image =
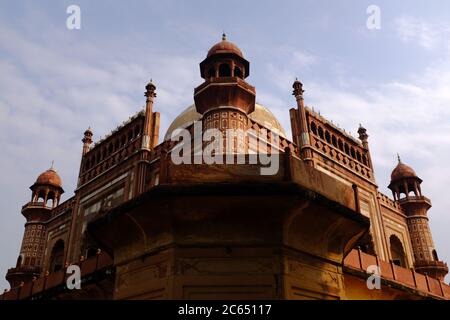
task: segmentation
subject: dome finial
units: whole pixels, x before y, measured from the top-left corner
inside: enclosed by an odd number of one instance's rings
[[[222,41],[226,41],[226,36],[225,32],[223,32],[222,37]]]
[[[401,159],[399,153],[397,153],[398,164],[399,163],[401,163]]]
[[[52,160],[50,170],[54,170],[54,160]]]

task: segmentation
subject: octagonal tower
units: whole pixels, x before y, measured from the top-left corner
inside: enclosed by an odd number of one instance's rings
[[[439,260],[433,241],[429,227],[427,211],[431,208],[431,201],[422,194],[421,185],[422,181],[411,167],[403,163],[398,156],[398,163],[392,172],[391,177],[391,181],[388,187],[392,190],[394,199],[399,203],[406,213],[408,226],[415,260],[414,267],[416,271],[438,279],[443,280],[448,271],[447,264]]]
[[[195,88],[194,95],[195,104],[197,112],[203,115],[203,128],[206,129],[214,128],[222,130],[231,129],[237,129],[246,130],[248,119],[247,115],[255,110],[255,88],[244,80],[249,76],[249,62],[244,58],[240,49],[234,44],[226,39],[225,33],[222,35],[222,41],[214,45],[208,52],[207,56],[200,64],[201,77],[206,80],[201,85]]]
[[[59,204],[61,196],[64,192],[61,179],[52,164],[52,167],[39,175],[36,181],[30,188],[32,192],[31,201],[26,204],[22,207],[22,213],[26,219],[24,234],[19,256],[15,267],[8,270],[6,278],[12,287],[18,286],[21,282],[28,281],[42,272],[41,268],[43,263],[45,242],[46,240],[46,223],[51,217],[52,210]]]

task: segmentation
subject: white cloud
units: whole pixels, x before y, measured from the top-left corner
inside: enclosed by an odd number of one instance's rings
[[[450,184],[450,124],[450,62],[443,58],[430,62],[430,67],[406,80],[389,82],[371,87],[355,85],[351,87],[346,84],[331,85],[326,82],[304,82],[306,104],[320,111],[328,119],[333,121],[356,137],[359,122],[368,129],[370,149],[375,168],[377,182],[381,191],[389,195],[392,193],[387,188],[390,177],[390,173],[396,164],[396,152],[400,153],[404,162],[412,166],[423,180],[423,192],[433,201],[433,207],[429,212],[431,229],[436,246],[442,260],[450,262],[450,250],[446,228],[450,223],[450,216],[447,209],[450,205],[450,198],[445,196],[445,191]],[[267,100],[270,108],[274,105],[278,117],[278,109],[285,113],[294,103],[287,90],[291,86],[296,66],[287,64],[282,65],[268,64],[267,69],[272,86],[279,91],[259,95],[262,104]],[[280,119],[284,127],[289,130],[289,119],[281,116]]]
[[[433,201],[433,207],[429,212],[431,229],[440,258],[446,261],[450,261],[450,250],[446,228],[450,225],[450,216],[447,209],[450,205],[450,198],[445,196],[445,191],[450,184],[450,121],[450,93],[448,89],[450,85],[450,63],[446,62],[437,67],[428,69],[423,75],[419,75],[409,82],[394,82],[375,88],[371,91],[351,92],[344,93],[337,89],[324,86],[320,84],[308,84],[309,94],[305,101],[318,107],[327,118],[336,120],[345,128],[350,128],[356,137],[357,123],[362,123],[368,129],[371,154],[375,167],[376,178],[381,191],[390,195],[390,191],[386,187],[389,182],[389,174],[396,164],[395,153],[399,152],[404,162],[412,166],[423,180],[423,192]]]
[[[161,135],[176,114],[192,102],[192,88],[201,81],[198,75],[198,61],[192,56],[175,54],[169,55],[156,54],[144,47],[138,53],[128,42],[133,43],[134,34],[128,34],[121,52],[110,54],[112,50],[107,43],[91,42],[83,37],[74,45],[68,43],[67,34],[61,34],[58,30],[46,29],[46,39],[37,39],[26,33],[13,30],[0,22],[0,70],[3,75],[0,79],[0,143],[2,147],[0,164],[4,173],[0,182],[0,191],[8,201],[2,201],[0,205],[0,227],[2,257],[0,261],[0,287],[8,287],[4,277],[7,269],[14,265],[22,239],[24,218],[20,215],[20,207],[31,197],[28,188],[39,173],[50,167],[51,161],[55,159],[55,166],[62,178],[66,192],[62,198],[72,197],[77,177],[81,152],[81,135],[89,125],[93,127],[95,140],[108,133],[117,125],[142,108],[145,104],[144,87],[152,76],[157,86],[156,110],[162,112]]]
[[[75,47],[65,32],[45,29],[45,37],[35,39],[22,32],[12,30],[0,22],[0,71],[7,76],[0,77],[0,141],[2,148],[0,164],[4,173],[0,182],[0,191],[9,201],[1,202],[0,229],[0,250],[3,254],[0,264],[0,278],[14,263],[20,246],[24,221],[19,212],[21,205],[30,198],[28,187],[39,172],[45,170],[54,158],[67,192],[66,197],[71,196],[75,184],[81,149],[80,137],[85,128],[90,125],[94,128],[95,138],[104,135],[144,105],[144,86],[151,76],[157,85],[158,96],[154,108],[161,112],[161,136],[177,113],[192,103],[193,88],[200,83],[198,68],[199,57],[182,54],[165,54],[153,52],[141,34],[127,34],[127,39],[121,38],[121,52],[114,52],[116,48],[102,38],[94,42],[80,40]],[[398,151],[404,160],[413,166],[424,181],[423,191],[432,199],[434,206],[430,212],[433,235],[442,260],[450,261],[447,231],[450,219],[447,209],[450,205],[450,197],[444,197],[449,184],[450,157],[450,62],[435,63],[422,74],[418,74],[409,81],[393,81],[369,90],[352,91],[348,86],[348,77],[339,85],[334,86],[318,83],[305,82],[306,103],[320,109],[326,117],[355,132],[360,121],[368,130],[372,155],[376,166],[378,183],[385,192],[390,171],[395,164],[395,155]],[[292,82],[304,68],[325,62],[315,55],[293,48],[273,48],[272,51],[282,51],[282,55],[276,55],[281,65],[268,64],[266,81],[272,84],[269,90],[258,90],[257,100],[271,109],[290,136],[289,106],[295,106],[295,101],[290,94]],[[448,30],[415,18],[403,18],[396,21],[398,35],[406,42],[414,42],[427,49],[434,49],[448,40]],[[343,65],[334,62],[335,73],[342,73]],[[196,33],[217,34],[196,26]],[[189,30],[188,26],[176,24],[181,30]],[[0,287],[8,286],[2,277]]]
[[[426,49],[432,50],[444,45],[448,46],[448,41],[450,34],[450,29],[448,24],[432,22],[419,18],[407,16],[396,18],[395,23],[396,32],[402,41],[409,43],[414,43]]]
[[[293,53],[292,51],[293,61],[294,64],[299,66],[300,67],[304,67],[312,65],[317,62],[317,57],[305,52],[301,51],[294,51]]]

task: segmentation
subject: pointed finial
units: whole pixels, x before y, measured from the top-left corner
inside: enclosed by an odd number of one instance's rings
[[[85,136],[92,136],[93,134],[91,126],[89,126],[84,133]]]
[[[226,36],[225,32],[223,32],[222,37],[222,41],[226,41]]]
[[[399,163],[401,163],[401,159],[399,153],[397,153],[398,164]]]
[[[50,170],[54,170],[54,160],[52,160],[51,166]]]
[[[366,136],[367,139],[368,135],[365,133],[367,132],[366,128],[363,127],[361,123],[360,122],[357,132],[362,136]]]

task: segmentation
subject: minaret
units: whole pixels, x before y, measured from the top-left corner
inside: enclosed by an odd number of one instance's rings
[[[407,217],[407,223],[410,235],[415,260],[414,267],[417,272],[442,280],[448,272],[447,264],[439,260],[432,238],[431,232],[429,226],[427,212],[431,206],[431,200],[422,195],[421,186],[422,181],[416,174],[413,169],[402,162],[398,155],[398,164],[391,174],[391,181],[388,187],[392,190],[394,198],[401,206],[405,212]],[[409,195],[412,191],[413,195]]]
[[[154,100],[156,97],[156,87],[151,80],[146,86],[146,91],[145,93],[146,99],[145,120],[143,129],[142,148],[147,150],[151,150],[157,145],[159,136],[159,122],[160,116],[158,112],[153,112],[153,108]]]
[[[146,98],[145,116],[142,134],[140,161],[137,165],[137,177],[135,187],[136,194],[141,194],[147,189],[148,167],[147,162],[150,156],[150,151],[158,144],[159,134],[160,115],[159,112],[153,112],[154,99],[156,98],[156,87],[151,79],[145,88],[146,90],[144,94]]]
[[[89,150],[90,146],[92,143],[93,142],[92,137],[93,137],[93,133],[90,127],[84,132],[84,136],[82,140],[83,144],[83,148],[82,153],[83,157]]]
[[[368,163],[368,167],[372,168],[372,162],[369,149],[368,139],[369,135],[368,136],[367,131],[360,123],[357,133],[358,131],[360,141],[362,142],[363,147],[367,152]]]
[[[305,108],[303,96],[304,91],[303,89],[303,85],[297,78],[293,84],[293,95],[295,96],[297,104],[297,109],[290,109],[290,113],[292,132],[294,143],[296,143],[299,149],[299,156],[305,161],[310,164],[312,164],[311,152],[310,147],[310,141]]]
[[[203,128],[206,129],[214,128],[222,130],[231,129],[237,129],[246,130],[248,122],[248,114],[253,112],[255,108],[255,88],[249,84],[245,80],[250,74],[249,63],[243,56],[242,51],[233,43],[227,40],[224,33],[221,41],[216,44],[208,51],[207,56],[200,64],[200,72],[204,82],[194,89],[194,99],[197,112],[203,115]]]
[[[357,133],[358,131],[360,141],[362,142],[363,146],[367,151],[368,149],[368,139],[369,135],[367,134],[367,130],[360,124]]]
[[[22,213],[26,219],[25,228],[22,244],[15,268],[8,269],[6,277],[12,288],[18,286],[21,282],[25,282],[40,274],[43,262],[46,234],[46,223],[51,217],[51,210],[58,205],[63,191],[61,179],[54,168],[53,163],[51,168],[41,174],[30,188],[32,192],[31,201],[22,207]]]
[[[79,170],[78,183],[76,184],[80,185],[81,180],[80,177],[86,162],[86,160],[84,156],[88,153],[90,149],[90,145],[92,144],[93,140],[93,134],[92,130],[89,126],[84,133],[84,135],[82,139],[81,140],[83,144],[82,151],[82,155],[80,163],[80,168]]]

